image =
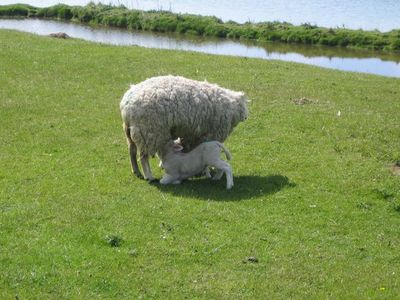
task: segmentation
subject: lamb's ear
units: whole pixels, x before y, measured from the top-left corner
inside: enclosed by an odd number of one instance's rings
[[[179,152],[183,150],[183,147],[179,144],[175,144],[174,142],[173,148],[174,152]]]
[[[182,145],[183,141],[183,138],[178,137],[175,141],[174,139],[174,143],[180,145]]]

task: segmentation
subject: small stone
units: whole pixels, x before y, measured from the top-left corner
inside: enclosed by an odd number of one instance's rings
[[[138,252],[137,249],[133,249],[129,250],[128,254],[133,257],[134,257],[138,256]]]
[[[243,263],[258,263],[259,261],[257,257],[253,256],[248,256],[250,257],[246,257],[243,261]]]

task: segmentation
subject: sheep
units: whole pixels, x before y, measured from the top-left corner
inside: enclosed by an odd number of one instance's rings
[[[166,144],[162,159],[162,163],[165,173],[160,181],[161,184],[180,184],[182,180],[204,172],[207,177],[211,177],[209,171],[209,167],[214,167],[217,171],[213,178],[215,180],[219,180],[225,172],[226,175],[226,188],[230,190],[233,186],[233,180],[232,169],[229,163],[221,159],[220,156],[221,150],[225,153],[227,160],[231,160],[232,156],[226,147],[222,143],[215,141],[203,142],[191,151],[187,153],[182,152],[183,148],[179,139],[175,141],[171,141]]]
[[[137,163],[137,150],[140,154],[140,159],[145,179],[150,181],[154,180],[149,163],[149,157],[154,157],[155,154],[162,155],[163,148],[170,140],[174,140],[179,137],[183,137],[185,151],[189,151],[204,141],[213,140],[224,142],[233,129],[238,123],[248,118],[247,96],[242,92],[238,92],[223,88],[217,85],[193,80],[178,76],[167,75],[151,78],[132,86],[124,95],[120,103],[120,109],[123,122],[123,126],[127,141],[133,173],[139,178],[143,178]]]

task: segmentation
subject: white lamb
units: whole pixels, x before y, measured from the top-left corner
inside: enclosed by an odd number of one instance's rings
[[[162,157],[163,147],[170,141],[183,137],[185,151],[189,151],[201,143],[208,140],[217,140],[223,142],[238,123],[245,120],[248,114],[247,105],[248,100],[243,92],[237,92],[220,87],[214,84],[192,80],[177,76],[161,76],[151,78],[131,87],[124,95],[121,101],[120,106],[124,129],[128,143],[132,170],[139,178],[143,178],[137,163],[137,150],[140,154],[140,158],[145,178],[149,180],[154,180],[149,163],[149,157],[157,154]]]
[[[221,150],[225,153],[227,160],[231,160],[231,155],[227,148],[222,143],[215,141],[204,142],[188,153],[182,153],[183,148],[180,144],[179,138],[177,141],[171,141],[166,144],[165,147],[162,158],[162,165],[165,171],[164,175],[160,181],[161,184],[180,184],[182,180],[199,174],[205,171],[206,177],[211,177],[209,171],[209,167],[214,167],[217,171],[213,178],[215,180],[219,180],[225,172],[226,175],[226,188],[230,190],[233,186],[233,180],[232,169],[229,163],[221,159],[220,156]]]

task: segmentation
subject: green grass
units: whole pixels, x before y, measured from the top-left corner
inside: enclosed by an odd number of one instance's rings
[[[0,29],[0,299],[87,299],[100,298],[132,299],[137,298],[180,299],[184,298],[225,299],[269,299],[273,298],[320,299],[393,299],[400,294],[400,177],[391,174],[389,166],[400,159],[400,79],[335,71],[299,64],[135,47],[118,47],[91,43],[73,39],[61,40]],[[251,100],[249,119],[237,127],[226,143],[232,154],[235,185],[232,191],[225,191],[225,181],[215,182],[204,179],[194,179],[177,186],[162,187],[132,177],[118,108],[120,99],[131,83],[161,74],[175,74],[216,83],[228,88],[245,91]],[[293,100],[304,97],[313,101],[297,106]],[[157,177],[162,175],[154,159],[152,165]]]
[[[299,26],[295,26],[286,22],[263,22],[255,23],[247,22],[242,24],[232,21],[224,22],[217,17],[188,14],[178,14],[167,11],[150,11],[130,10],[122,5],[116,6],[91,3],[85,6],[70,6],[63,4],[48,7],[40,8],[22,4],[0,5],[0,17],[25,17],[75,21],[95,25],[100,25],[156,32],[175,32],[183,34],[212,37],[264,41],[270,41],[294,44],[321,45],[348,48],[356,48],[389,52],[400,52],[400,29],[395,29],[384,33],[377,31],[352,30],[343,28],[326,28],[314,26],[306,23]]]

